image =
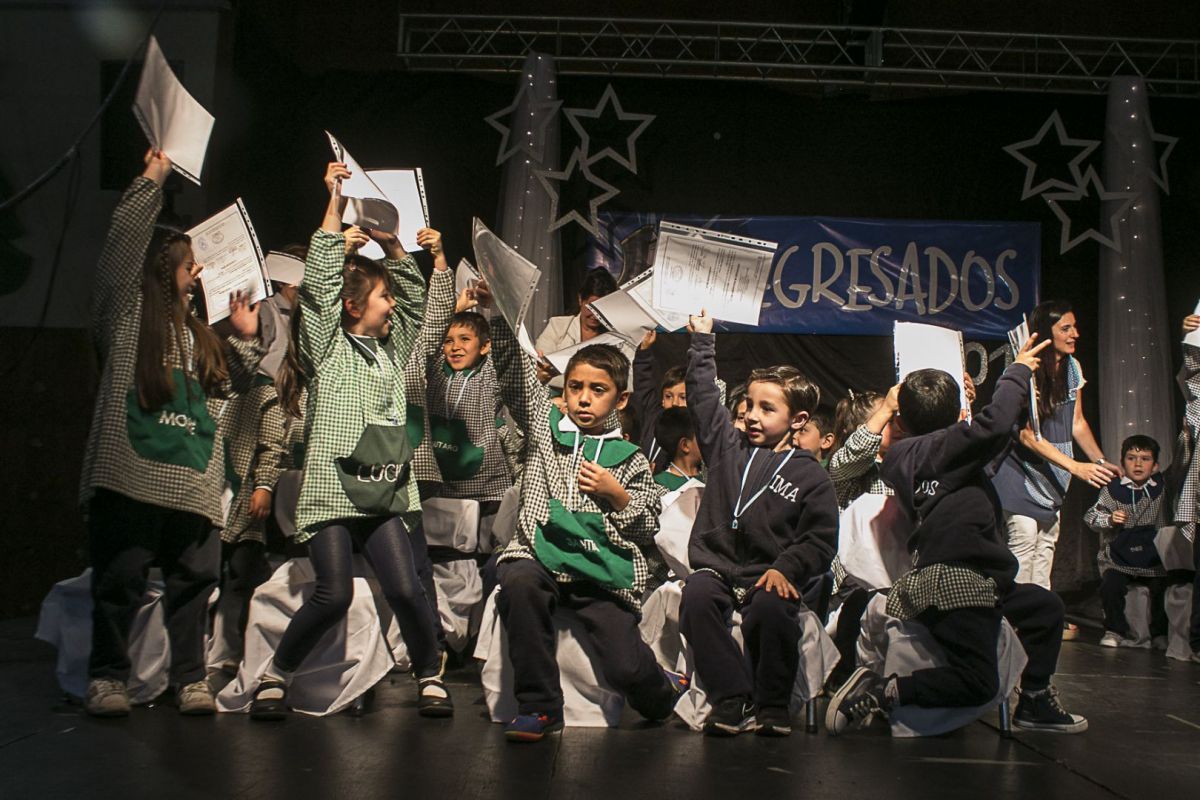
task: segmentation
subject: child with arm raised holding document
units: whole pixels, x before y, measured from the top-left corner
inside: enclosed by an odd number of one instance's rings
[[[443,654],[437,638],[437,623],[418,576],[413,534],[420,522],[417,488],[410,474],[411,448],[406,431],[403,368],[417,337],[425,295],[422,274],[394,236],[372,233],[388,255],[382,263],[346,253],[346,238],[363,239],[361,231],[342,233],[339,182],[350,175],[344,164],[329,164],[324,178],[330,197],[322,226],[312,236],[300,291],[299,353],[308,380],[306,453],[296,519],[297,541],[307,543],[317,588],[292,619],[276,649],[274,660],[256,691],[250,712],[255,719],[279,719],[287,715],[286,690],[290,677],[329,628],[345,616],[353,595],[352,547],[356,542],[371,565],[409,650],[418,684],[418,712],[426,716],[448,716],[453,709],[442,679]]]
[[[926,627],[944,651],[945,665],[917,670],[908,676],[882,676],[860,667],[834,695],[827,710],[826,727],[832,735],[844,733],[901,704],[936,708],[981,706],[995,699],[999,688],[997,646],[1002,616],[1014,626],[1028,657],[1013,724],[1024,729],[1066,733],[1086,731],[1087,720],[1064,711],[1050,682],[1061,646],[1062,600],[1037,585],[1014,583],[1019,565],[1006,546],[1000,501],[983,469],[1006,448],[1008,437],[1025,410],[1029,381],[1043,347],[1032,336],[995,387],[991,403],[969,422],[961,420],[960,386],[948,372],[932,369],[917,370],[906,377],[898,394],[899,424],[906,437],[892,444],[880,472],[915,527],[907,545],[913,556],[913,569],[895,582],[888,595],[887,613],[901,620],[915,620]]]
[[[628,400],[628,360],[618,349],[604,344],[582,348],[571,358],[564,375],[565,414],[551,402],[549,392],[539,381],[534,363],[523,355],[508,324],[498,319],[492,330],[492,354],[503,401],[527,437],[527,459],[521,485],[521,507],[514,537],[499,555],[497,608],[507,631],[519,714],[504,729],[509,741],[534,742],[563,725],[563,698],[556,658],[553,612],[556,607],[573,609],[596,644],[602,674],[643,717],[659,720],[669,716],[683,688],[682,679],[662,670],[638,631],[640,605],[649,572],[641,547],[652,547],[661,507],[649,465],[635,444],[623,440],[615,417]]]
[[[204,637],[208,596],[217,583],[221,555],[216,530],[223,521],[221,498],[226,473],[215,422],[229,393],[248,389],[261,356],[258,313],[240,296],[231,297],[231,316],[217,326],[223,336],[197,318],[188,307],[202,265],[196,261],[188,235],[154,225],[163,203],[162,188],[172,164],[160,150],[146,153],[144,172],[127,188],[116,209],[98,266],[92,310],[92,334],[104,366],[82,470],[81,501],[87,507],[90,559],[92,568],[93,628],[86,710],[96,716],[125,716],[130,708],[126,685],[130,674],[128,638],[135,610],[140,605],[152,561],[163,565],[166,588],[166,624],[171,644],[171,674],[182,713],[209,714],[216,709],[205,678]]]
[[[790,734],[788,706],[799,663],[799,615],[803,608],[798,587],[828,570],[837,545],[838,513],[834,491],[827,474],[809,451],[793,448],[793,437],[819,403],[818,388],[792,367],[781,366],[752,370],[747,382],[745,434],[738,430],[721,404],[715,381],[715,358],[712,319],[703,313],[689,322],[692,336],[687,375],[688,405],[709,477],[691,537],[689,560],[694,572],[685,583],[681,608],[681,630],[693,649],[697,671],[714,705],[704,729],[707,734],[729,736],[753,729],[764,735]],[[734,609],[741,609],[743,634],[753,667],[750,671],[728,627]]]

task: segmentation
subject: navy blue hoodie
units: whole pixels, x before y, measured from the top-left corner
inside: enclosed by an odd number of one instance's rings
[[[938,563],[953,563],[971,567],[994,579],[1000,592],[1008,591],[1019,567],[1007,545],[1000,501],[984,469],[1008,446],[1028,401],[1031,372],[1025,365],[1013,363],[997,382],[991,402],[969,422],[964,421],[928,434],[903,439],[891,445],[881,465],[881,478],[893,489],[902,508],[916,526],[909,538],[908,549],[916,554],[914,569]]]
[[[689,410],[709,476],[690,539],[689,558],[692,569],[712,568],[732,587],[748,589],[769,569],[775,568],[800,590],[808,579],[827,571],[837,548],[838,510],[834,488],[825,470],[807,450],[796,449],[778,474],[770,478],[787,454],[751,445],[744,433],[735,427],[722,403],[716,381],[714,334],[693,334],[688,355],[686,386]],[[746,482],[743,503],[767,482],[768,489],[744,512],[735,531],[731,525],[744,470],[753,452],[758,451]]]

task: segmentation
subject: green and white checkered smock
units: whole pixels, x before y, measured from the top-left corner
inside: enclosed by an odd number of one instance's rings
[[[234,495],[221,536],[223,542],[253,541],[265,543],[265,521],[252,518],[249,513],[250,499],[255,489],[264,488],[273,491],[285,461],[285,419],[274,384],[266,376],[258,375],[253,388],[228,402],[217,428],[224,436],[227,460]]]
[[[163,201],[161,187],[146,177],[136,177],[117,205],[98,264],[91,311],[92,340],[104,364],[82,467],[80,502],[86,506],[97,488],[113,490],[137,501],[204,516],[216,527],[223,519],[221,499],[225,483],[224,452],[215,434],[215,421],[220,418],[224,399],[206,397],[195,409],[205,409],[214,431],[212,446],[198,444],[203,424],[188,413],[162,414],[162,424],[174,423],[189,434],[183,440],[188,451],[186,458],[160,451],[151,457],[144,438],[137,447],[132,443],[128,424],[139,416],[134,382],[143,302],[142,289],[143,263]],[[249,389],[263,351],[258,338],[248,342],[231,336],[226,340],[225,357],[230,376],[225,393]],[[193,343],[188,335],[181,349],[172,342],[165,356],[179,379],[192,373]],[[185,392],[176,391],[176,401],[187,397]]]
[[[336,460],[351,457],[369,425],[404,428],[407,414],[403,369],[418,336],[425,299],[424,281],[414,260],[409,255],[401,260],[386,259],[382,263],[391,275],[396,301],[388,337],[369,349],[353,341],[341,328],[342,304],[339,298],[344,260],[344,235],[317,230],[311,240],[299,293],[301,312],[298,353],[309,377],[306,415],[306,450],[303,479],[296,516],[297,542],[305,542],[331,521],[376,515],[361,510],[346,493],[337,472]],[[394,498],[409,529],[419,523],[420,509],[416,481],[408,477],[395,487]]]
[[[562,585],[585,581],[601,589],[635,613],[639,613],[650,570],[642,549],[652,547],[661,511],[660,497],[648,461],[637,446],[621,439],[618,427],[601,437],[581,436],[552,404],[548,388],[539,383],[532,361],[521,351],[508,324],[498,317],[492,324],[492,354],[502,398],[518,426],[526,432],[527,458],[522,478],[520,511],[515,535],[498,557],[501,562],[522,558],[539,560]],[[592,580],[578,572],[556,569],[549,556],[555,551],[545,546],[550,537],[546,535],[552,522],[552,510],[599,520],[601,524],[576,540],[579,552],[598,556],[616,554],[625,560],[622,582]],[[630,496],[630,503],[619,512],[580,490],[577,476],[585,458],[597,461],[610,471]],[[570,546],[570,535],[555,540],[565,547]]]

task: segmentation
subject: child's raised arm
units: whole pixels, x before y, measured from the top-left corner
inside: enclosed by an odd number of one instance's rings
[[[335,162],[328,164],[324,180],[330,195],[322,225],[312,236],[305,262],[304,276],[298,289],[301,317],[298,340],[299,353],[312,375],[330,351],[341,323],[342,307],[339,297],[342,287],[342,272],[345,262],[345,238],[341,231],[340,208],[340,181],[351,174],[344,164]]]
[[[496,372],[502,400],[516,424],[525,432],[530,432],[538,425],[547,423],[551,406],[548,389],[538,380],[537,370],[532,360],[523,352],[507,322],[500,315],[492,321],[491,335],[492,339],[491,358]],[[478,296],[480,307],[487,307],[491,301],[489,293],[484,288]]]
[[[163,206],[162,187],[170,172],[171,162],[163,152],[150,149],[144,157],[145,167],[141,175],[134,179],[114,210],[109,230],[98,262],[91,311],[93,338],[102,355],[107,353],[111,333],[116,321],[134,308],[141,289],[142,267],[153,232],[154,223]]]
[[[395,294],[396,303],[391,314],[392,323],[391,330],[398,364],[406,363],[417,341],[421,326],[426,300],[425,283],[416,261],[405,251],[397,236],[370,230],[370,235],[383,247],[386,257],[383,262],[390,275]]]
[[[656,339],[656,331],[648,331],[644,335],[633,361],[633,372],[632,403],[640,419],[648,420],[654,408],[662,403],[658,385],[659,378],[656,374],[655,362],[650,349]]]
[[[695,429],[703,460],[708,464],[714,464],[727,450],[736,446],[742,434],[734,426],[727,411],[720,401],[720,391],[716,383],[715,348],[715,336],[712,332],[712,319],[702,309],[701,316],[691,316],[688,327],[692,334],[685,383],[688,403],[687,408]]]
[[[432,228],[422,228],[418,233],[418,244],[430,251],[434,258],[434,270],[430,279],[424,310],[424,318],[420,331],[417,347],[417,351],[426,364],[440,353],[450,320],[456,310],[456,299],[454,293],[454,275],[449,269],[441,243],[441,234]]]
[[[861,476],[875,463],[882,441],[882,432],[890,422],[898,407],[899,384],[890,389],[885,398],[864,425],[859,426],[846,440],[831,457],[828,467],[830,478],[836,482],[848,480]]]

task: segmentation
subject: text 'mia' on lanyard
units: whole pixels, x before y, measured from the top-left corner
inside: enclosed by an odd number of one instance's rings
[[[739,519],[760,497],[792,456],[795,450],[790,449],[771,475],[753,495],[743,504],[743,496],[749,471],[760,448],[754,448],[743,472],[739,492],[733,513],[731,528],[736,531],[739,527]]]

